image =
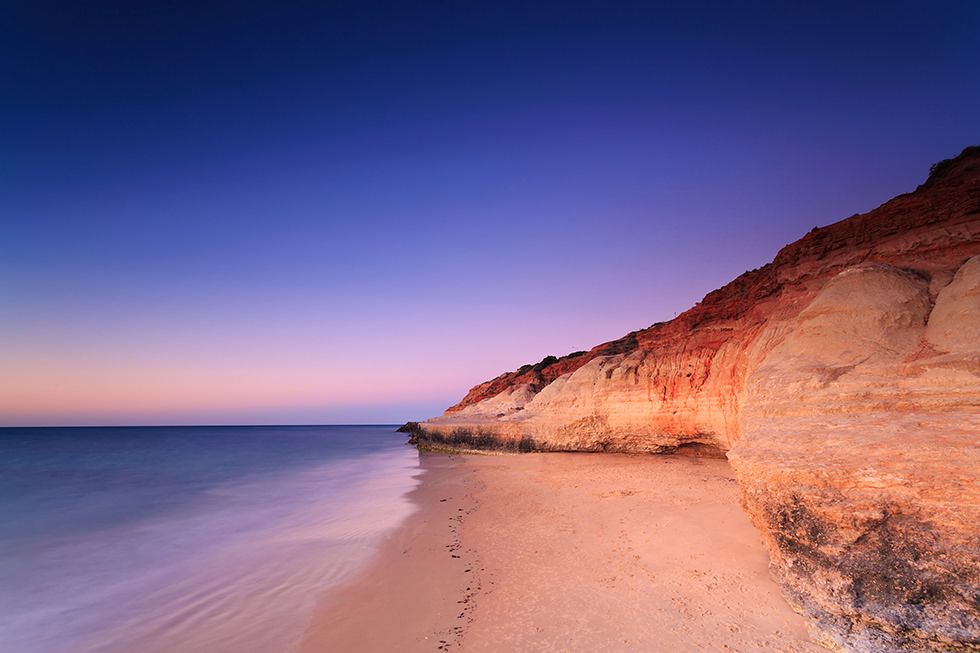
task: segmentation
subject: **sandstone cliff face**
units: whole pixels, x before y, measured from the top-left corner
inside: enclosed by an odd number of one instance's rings
[[[865,265],[848,269],[830,281],[798,317],[791,331],[751,372],[742,406],[743,436],[728,454],[740,484],[741,499],[770,553],[773,572],[792,604],[812,618],[820,640],[854,651],[911,650],[945,650],[970,643],[980,646],[980,339],[964,340],[976,331],[980,297],[980,256],[971,258],[931,304],[927,280],[891,266]]]
[[[970,147],[915,192],[900,196],[871,212],[818,229],[780,251],[772,263],[743,275],[671,322],[657,325],[574,357],[506,375],[475,388],[461,404],[419,426],[422,439],[526,449],[661,452],[691,449],[696,453],[727,452],[740,486],[741,500],[770,553],[773,571],[791,603],[810,617],[816,636],[829,644],[856,651],[980,649],[980,151]]]

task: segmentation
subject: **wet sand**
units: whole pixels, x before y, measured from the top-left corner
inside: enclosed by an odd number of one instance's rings
[[[565,454],[474,456],[422,453],[423,483],[411,495],[420,510],[385,542],[368,572],[320,606],[300,648],[304,653],[334,651],[822,651],[808,639],[802,619],[787,606],[768,573],[768,557],[737,501],[737,488],[726,460],[665,456]]]

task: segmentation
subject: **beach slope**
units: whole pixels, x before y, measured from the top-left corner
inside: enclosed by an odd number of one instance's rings
[[[420,511],[389,539],[366,574],[322,605],[306,637],[301,651],[506,651],[820,651],[808,638],[802,618],[790,610],[768,572],[768,556],[738,502],[738,491],[730,466],[722,459],[669,456],[562,454],[474,456],[422,453],[423,484],[413,496]]]

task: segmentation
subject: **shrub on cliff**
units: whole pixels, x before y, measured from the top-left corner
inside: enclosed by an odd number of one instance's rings
[[[944,177],[951,171],[955,164],[968,157],[980,154],[980,146],[967,146],[957,157],[945,159],[933,164],[930,168],[930,173],[926,181],[922,186],[927,188]]]
[[[553,364],[558,362],[558,359],[552,355],[548,355],[533,367],[534,371],[539,372]]]

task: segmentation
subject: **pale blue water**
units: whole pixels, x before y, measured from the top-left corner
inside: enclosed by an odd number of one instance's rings
[[[418,454],[392,426],[323,426],[315,427],[177,427],[0,429],[0,651],[22,653],[157,651],[293,651],[319,600],[362,568],[379,541],[414,511],[406,495],[418,484]]]

